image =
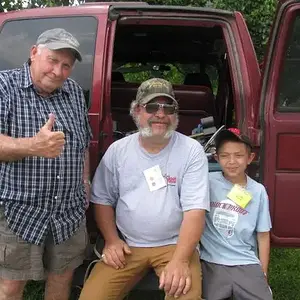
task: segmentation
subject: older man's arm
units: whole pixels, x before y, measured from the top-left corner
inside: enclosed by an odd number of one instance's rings
[[[205,224],[205,210],[192,210],[184,212],[183,222],[181,226],[180,231],[178,242],[172,260],[176,261],[185,262],[189,262],[190,259],[199,243]]]
[[[184,212],[183,221],[180,230],[179,238],[177,244],[176,249],[170,262],[168,263],[160,277],[160,288],[164,288],[165,292],[170,295],[179,296],[181,293],[186,294],[191,287],[191,275],[189,266],[190,260],[200,240],[205,224],[205,210],[192,210]]]
[[[93,179],[91,200],[94,204],[95,219],[99,229],[102,233],[105,240],[105,245],[103,249],[103,262],[108,265],[117,269],[124,268],[126,264],[126,255],[131,254],[130,248],[119,236],[117,229],[115,215],[115,208],[118,198],[117,191],[118,187],[117,183],[114,184],[114,179],[113,162],[114,150],[113,152],[114,143],[106,152],[97,169]]]
[[[183,211],[183,220],[180,229],[176,248],[171,260],[166,266],[160,276],[160,288],[165,290],[166,294],[177,297],[188,292],[191,287],[191,277],[190,264],[191,258],[196,249],[196,247],[199,242],[204,228],[205,220],[205,211],[208,210],[210,205],[209,200],[208,162],[202,147],[198,144],[196,144],[189,154],[190,158],[184,175],[182,180],[180,198]]]
[[[13,161],[22,159],[29,156],[32,156],[32,138],[14,138],[4,135],[0,135],[0,161]]]
[[[55,122],[55,117],[53,114],[49,114],[49,119],[46,123],[34,137],[24,138],[16,138],[10,137],[6,135],[0,135],[0,161],[14,161],[22,159],[26,157],[37,156],[49,158],[53,158],[59,156],[62,152],[65,141],[65,137],[63,132],[52,132],[52,128]]]
[[[130,255],[131,251],[128,245],[120,238],[118,234],[116,225],[114,208],[108,205],[94,204],[95,213],[95,217],[98,227],[101,231],[105,240],[105,245],[103,249],[103,262],[117,269],[124,268],[126,264],[126,255]]]

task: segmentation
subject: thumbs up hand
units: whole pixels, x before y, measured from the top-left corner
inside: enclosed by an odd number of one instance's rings
[[[38,133],[33,137],[32,150],[33,155],[36,156],[48,158],[53,158],[58,157],[61,153],[63,149],[65,142],[65,136],[63,132],[59,131],[54,132],[52,131],[55,121],[55,116],[51,113],[48,120]]]
[[[52,129],[54,125],[55,121],[55,117],[54,114],[50,113],[49,116],[49,118],[45,125],[42,127],[48,129],[50,131],[52,131]]]

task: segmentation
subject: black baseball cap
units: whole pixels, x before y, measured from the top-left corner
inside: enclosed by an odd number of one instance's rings
[[[218,151],[225,141],[232,141],[244,143],[247,146],[252,150],[253,146],[251,141],[247,135],[241,133],[241,131],[237,128],[229,128],[225,130],[222,130],[217,136],[215,142],[216,150]]]

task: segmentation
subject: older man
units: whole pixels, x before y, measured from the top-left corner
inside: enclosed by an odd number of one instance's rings
[[[201,300],[201,270],[197,248],[203,230],[205,219],[205,210],[209,210],[208,179],[208,163],[202,147],[198,142],[175,131],[178,124],[178,104],[175,99],[171,83],[162,79],[154,78],[142,83],[138,90],[136,100],[132,102],[131,113],[139,131],[112,144],[101,161],[94,178],[92,189],[92,201],[95,205],[96,220],[105,240],[102,261],[97,263],[83,289],[80,300],[111,300],[122,299],[149,268],[153,268],[159,277],[160,288],[164,289],[167,299],[179,298],[185,300]],[[123,239],[119,237],[117,229],[122,233]]]
[[[76,59],[81,61],[78,41],[68,32],[63,29],[57,28],[46,31],[39,36],[36,44],[31,49],[29,61],[19,69],[0,72],[0,150],[0,299],[21,299],[26,280],[36,280],[47,279],[46,285],[45,300],[68,300],[69,289],[74,269],[82,263],[87,242],[85,222],[86,196],[88,188],[89,168],[87,149],[89,144],[90,132],[87,116],[87,111],[82,90],[74,81],[69,78]]]

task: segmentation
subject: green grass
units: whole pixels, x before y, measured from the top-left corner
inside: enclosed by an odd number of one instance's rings
[[[273,249],[272,248],[269,272],[269,281],[273,291],[274,300],[300,300],[300,249],[283,249],[277,248]],[[24,300],[43,300],[43,291],[44,285],[40,282],[31,282],[27,285]],[[139,293],[135,293],[128,297],[128,300],[160,300],[164,298],[161,296],[156,296],[152,294],[147,295]]]
[[[272,289],[275,300],[300,300],[300,249],[281,249],[272,249],[270,265],[269,272],[269,277],[270,285]]]

